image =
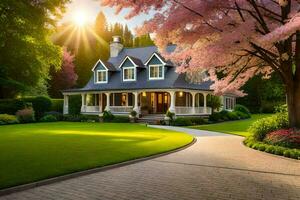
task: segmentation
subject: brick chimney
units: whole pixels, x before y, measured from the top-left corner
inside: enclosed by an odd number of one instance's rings
[[[110,44],[110,57],[117,57],[120,52],[123,48],[123,44],[121,42],[121,37],[119,36],[113,36],[113,38],[112,36],[113,40]]]

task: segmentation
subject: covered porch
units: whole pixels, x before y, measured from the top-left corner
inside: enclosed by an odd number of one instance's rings
[[[80,93],[82,102],[81,109],[81,114],[93,114],[97,115],[102,113],[105,111],[109,111],[116,115],[129,115],[132,110],[136,111],[141,116],[155,114],[165,114],[169,110],[178,116],[209,115],[212,113],[211,108],[207,104],[207,100],[212,93],[209,91],[194,91],[180,90],[164,91],[166,90],[156,91],[147,90],[143,91],[129,91],[99,92],[88,92]],[[64,114],[68,114],[69,106],[69,95],[75,95],[73,94],[64,94]]]

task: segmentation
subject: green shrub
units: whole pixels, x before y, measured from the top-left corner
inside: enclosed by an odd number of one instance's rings
[[[103,121],[106,122],[110,122],[116,117],[109,111],[104,111],[103,114]]]
[[[243,113],[249,116],[250,116],[250,112],[248,108],[242,105],[237,104],[234,108],[234,111],[242,112]]]
[[[33,99],[32,104],[35,114],[36,119],[39,120],[42,116],[43,118],[44,113],[51,110],[52,103],[50,98],[43,96],[38,96]]]
[[[177,117],[176,120],[175,118],[171,124],[175,126],[190,126],[194,124],[192,122],[191,119],[183,117]]]
[[[19,123],[19,122],[16,116],[12,115],[4,114],[0,114],[0,125],[10,124],[14,124]]]
[[[229,119],[228,115],[229,111],[225,110],[221,110],[223,111],[219,112],[220,118],[222,121],[228,121]]]
[[[130,112],[130,115],[134,118],[138,117],[137,116],[137,112],[134,110]]]
[[[252,136],[249,137],[247,137],[245,141],[244,139],[244,144],[249,147],[255,149],[269,153],[283,156],[295,159],[300,159],[300,149],[292,149],[279,146],[277,146],[266,144],[262,142],[256,142]]]
[[[217,112],[212,114],[209,116],[209,121],[216,122],[222,121],[222,117],[220,113]]]
[[[0,102],[0,114],[6,114],[15,115],[15,113],[19,110],[21,110],[25,108],[25,102],[23,100],[19,99],[1,99]]]
[[[79,115],[81,112],[82,99],[80,95],[73,95],[69,96],[69,114],[72,115]]]
[[[174,120],[175,114],[176,113],[170,112],[169,109],[166,113],[166,117],[168,117],[171,121]]]
[[[241,119],[247,119],[251,117],[251,116],[252,115],[248,114],[238,111],[234,111],[240,120]]]
[[[277,146],[275,148],[274,154],[279,155],[283,155],[285,148]]]
[[[198,125],[207,124],[208,123],[207,119],[205,119],[202,117],[189,117],[189,118],[193,125]]]
[[[130,121],[129,117],[127,116],[115,116],[114,119],[113,119],[109,122],[118,123],[129,123]]]
[[[266,145],[262,144],[261,143],[258,147],[258,150],[263,151],[265,151],[266,147]]]
[[[286,150],[283,152],[283,156],[286,157],[290,157],[291,155],[291,150]]]
[[[63,121],[76,122],[99,122],[99,116],[95,115],[63,115]]]
[[[273,146],[266,146],[268,147],[264,150],[268,153],[274,153],[275,151],[275,147]]]
[[[45,112],[44,116],[48,115],[52,115],[53,116],[59,121],[63,120],[63,114],[59,112],[53,111],[49,111],[51,112]]]
[[[227,115],[229,120],[238,120],[239,118],[238,114],[234,111],[232,112],[228,112]]]
[[[30,123],[35,121],[35,119],[34,112],[32,108],[27,108],[17,111],[16,115],[20,123]]]
[[[64,100],[62,99],[51,99],[52,105],[50,110],[53,111],[55,111],[61,113],[63,112],[63,108]]]
[[[57,118],[55,116],[51,115],[47,115],[43,116],[40,120],[40,122],[56,122],[57,120]]]
[[[266,134],[279,129],[285,128],[288,126],[288,122],[287,117],[286,117],[282,114],[276,114],[275,116],[264,118],[259,120],[255,122],[250,126],[249,131],[253,133],[254,137],[257,141],[262,141],[266,136]]]

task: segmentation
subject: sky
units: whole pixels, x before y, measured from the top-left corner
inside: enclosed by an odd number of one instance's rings
[[[125,24],[126,23],[131,30],[134,30],[134,28],[142,24],[145,20],[150,19],[153,15],[153,13],[147,15],[143,14],[137,17],[127,20],[125,18],[126,14],[128,14],[129,10],[123,10],[119,15],[115,15],[115,12],[113,8],[105,7],[103,7],[99,4],[101,4],[101,0],[72,0],[72,1],[68,6],[67,4],[67,9],[62,21],[63,22],[72,20],[74,13],[82,11],[86,13],[89,23],[94,23],[95,20],[97,15],[100,11],[103,11],[107,18],[108,23],[113,23],[117,22]]]

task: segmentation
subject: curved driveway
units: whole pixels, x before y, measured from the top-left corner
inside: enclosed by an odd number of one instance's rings
[[[182,151],[171,154],[161,157],[106,171],[71,179],[48,185],[42,186],[6,196],[0,197],[0,199],[26,199],[30,200],[41,199],[100,199],[133,200],[137,199],[162,200],[182,200],[186,199],[197,200],[207,199],[216,200],[226,200],[224,199],[242,200],[247,199],[256,200],[300,200],[300,161],[285,158],[271,155],[244,147],[242,143],[243,137],[211,132],[174,127],[166,127],[155,126],[162,128],[173,129],[193,134],[197,138],[197,142],[192,146]]]

